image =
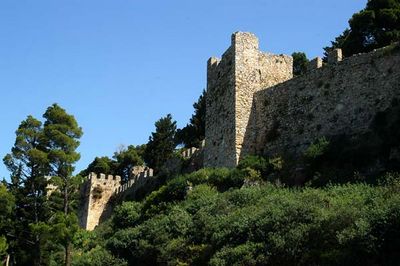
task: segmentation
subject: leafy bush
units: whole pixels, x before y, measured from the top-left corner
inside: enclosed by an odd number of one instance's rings
[[[394,174],[386,176],[378,187],[364,184],[331,185],[324,188],[284,188],[271,185],[235,189],[234,187],[222,193],[218,192],[216,184],[225,184],[225,179],[230,180],[234,171],[225,170],[209,171],[209,176],[197,173],[196,179],[206,183],[194,185],[181,200],[156,201],[165,204],[164,212],[150,214],[138,219],[138,223],[117,231],[107,242],[107,246],[114,256],[127,260],[130,265],[206,265],[344,265],[397,265],[400,260],[398,249],[400,242],[400,175]],[[171,184],[188,182],[192,176],[188,175],[175,181]],[[119,216],[130,212],[129,208],[121,208]],[[161,195],[176,185],[155,193]]]
[[[323,155],[324,153],[327,149],[329,145],[329,141],[324,137],[320,138],[315,142],[308,147],[304,154],[306,158],[311,159],[315,159]]]
[[[123,202],[123,203],[115,208],[113,218],[113,224],[115,228],[122,228],[131,227],[135,226],[138,222],[141,214],[141,210],[142,206],[140,203],[136,202]]]
[[[75,266],[112,266],[116,265],[123,266],[127,265],[127,264],[124,260],[116,258],[108,251],[103,248],[99,246],[96,246],[96,247],[87,252],[82,254],[78,253],[74,254],[73,258],[72,259],[72,265]]]

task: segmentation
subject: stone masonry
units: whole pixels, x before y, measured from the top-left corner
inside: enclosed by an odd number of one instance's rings
[[[125,199],[125,197],[135,195],[136,192],[147,185],[154,173],[153,169],[146,166],[133,166],[130,171],[130,178],[123,183],[120,176],[115,176],[102,174],[90,173],[86,181],[81,188],[82,200],[82,204],[80,208],[79,217],[81,227],[87,230],[92,230],[103,221],[111,216],[115,203]],[[202,164],[202,154],[204,143],[202,142],[201,148],[190,148],[183,151],[182,156],[186,159],[190,159],[189,169],[193,171],[198,169],[197,165],[200,160]],[[48,186],[48,193],[50,193],[58,187]]]
[[[207,67],[207,95],[206,118],[206,129],[204,157],[204,165],[207,167],[232,167],[236,166],[240,156],[253,103],[253,95],[258,91],[285,81],[292,78],[293,62],[291,56],[270,54],[259,51],[259,45],[257,37],[250,33],[237,32],[232,35],[231,41],[231,45],[223,55],[221,60],[213,57],[209,59]]]
[[[90,173],[87,181],[84,185],[83,190],[84,202],[82,210],[81,208],[80,221],[81,226],[87,230],[92,230],[98,225],[100,221],[107,217],[111,214],[111,206],[110,199],[114,193],[117,188],[121,186],[121,180],[120,176],[116,176],[101,174]]]
[[[239,159],[250,154],[278,155],[284,152],[299,153],[319,137],[344,134],[353,135],[362,134],[368,131],[376,114],[387,109],[391,104],[400,98],[400,49],[398,44],[366,54],[357,55],[343,60],[341,50],[334,50],[328,56],[326,65],[319,57],[309,63],[308,73],[292,79],[292,58],[288,56],[263,53],[259,51],[257,38],[251,33],[238,32],[232,35],[232,44],[223,55],[221,60],[214,58],[209,59],[207,69],[206,140],[204,162],[205,167],[235,167]]]

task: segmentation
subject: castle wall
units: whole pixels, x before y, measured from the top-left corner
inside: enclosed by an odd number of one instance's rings
[[[251,150],[251,147],[243,146],[243,143],[249,122],[253,101],[253,97],[254,93],[268,86],[272,86],[292,78],[292,58],[289,56],[268,54],[259,51],[259,46],[257,37],[250,33],[239,32],[232,34],[231,44],[230,48],[223,54],[221,61],[216,58],[212,58],[208,61],[207,74],[207,96],[206,119],[206,129],[204,157],[204,167],[235,167],[239,159],[242,149]]]
[[[300,153],[319,137],[344,134],[349,135],[363,134],[371,129],[371,124],[377,113],[385,110],[400,97],[400,50],[398,46],[388,47],[366,54],[358,55],[348,58],[341,62],[341,54],[336,51],[336,55],[331,58],[328,65],[314,64],[313,70],[306,74],[275,86],[256,92],[249,126],[246,133],[245,142],[247,146],[252,146],[252,149],[244,150],[242,156],[253,153],[266,154],[271,156],[286,152]],[[331,59],[336,57],[336,63]]]
[[[84,205],[81,211],[80,218],[81,226],[87,230],[93,230],[101,221],[110,216],[112,209],[110,200],[115,191],[120,185],[121,180],[120,176],[116,176],[100,174],[91,173],[83,189],[84,197]]]
[[[235,119],[234,72],[234,50],[231,46],[224,54],[221,60],[214,58],[209,59],[207,67],[207,87],[206,110],[205,148],[204,159],[204,165],[207,167],[226,166],[224,165],[233,166],[236,160],[235,155],[235,130],[234,123]]]

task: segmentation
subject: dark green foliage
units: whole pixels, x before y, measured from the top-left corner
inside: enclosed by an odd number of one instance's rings
[[[105,157],[95,157],[95,159],[90,163],[86,169],[80,172],[80,175],[85,177],[89,175],[91,172],[98,173],[110,174],[114,174],[116,170],[115,171],[116,166],[114,161],[108,157],[104,156]]]
[[[212,175],[219,176],[232,174],[226,170],[217,171],[205,169],[174,182],[175,184],[191,181],[192,188],[186,191],[186,195],[177,197],[172,201],[167,197],[159,197],[155,205],[165,204],[165,211],[155,212],[151,215],[143,213],[137,218],[135,209],[135,222],[116,227],[116,233],[107,240],[107,248],[113,255],[127,260],[129,265],[293,265],[395,265],[399,263],[400,225],[400,180],[398,175],[388,175],[380,185],[375,187],[363,184],[331,186],[321,189],[308,188],[298,189],[283,188],[270,185],[229,190],[221,194],[207,184]],[[119,209],[118,217],[128,216],[132,211],[131,204]],[[162,195],[169,188],[163,188],[154,193]]]
[[[195,147],[199,147],[201,142],[205,137],[205,127],[206,105],[206,92],[207,91],[203,90],[202,94],[199,98],[198,101],[193,104],[195,110],[190,120],[190,123],[183,128],[177,130],[176,136],[176,140],[177,144],[184,144],[185,148]]]
[[[302,52],[294,52],[293,54],[292,52],[293,62],[293,75],[296,76],[303,75],[307,70],[307,66],[309,61],[307,58],[306,54]]]
[[[152,168],[156,171],[160,171],[165,162],[173,156],[175,147],[176,121],[172,121],[172,117],[169,113],[167,116],[162,118],[155,123],[156,131],[151,134],[149,141],[145,149],[144,156],[145,161],[148,166]]]
[[[132,167],[145,164],[142,158],[144,151],[145,147],[144,145],[140,146],[136,146],[130,145],[125,149],[121,149],[120,151],[116,152],[115,152],[113,157],[115,160],[115,170],[114,174],[120,175],[122,179],[123,180],[127,180],[130,176],[130,171]]]
[[[335,48],[342,48],[345,56],[350,56],[357,53],[373,51],[371,50],[389,45],[400,40],[400,0],[369,0],[367,4],[366,8],[357,13],[355,13],[349,21],[350,28],[345,30],[343,33],[332,42],[332,46],[324,48],[326,52],[327,52]]]
[[[82,129],[78,126],[77,122],[73,116],[68,114],[63,108],[56,104],[52,104],[46,111],[43,116],[46,120],[44,124],[44,132],[46,139],[46,148],[50,151],[48,156],[50,163],[51,170],[50,172],[52,175],[61,177],[66,181],[72,174],[74,168],[73,164],[80,159],[80,154],[76,150],[80,143],[79,138],[83,135]]]
[[[123,202],[123,203],[115,208],[113,218],[113,226],[117,229],[122,228],[131,227],[135,226],[138,222],[140,217],[142,207],[140,203],[136,202]]]
[[[4,257],[7,253],[8,246],[8,242],[6,237],[8,232],[9,234],[12,227],[13,218],[13,214],[15,206],[15,197],[11,194],[3,184],[0,184],[0,263]]]
[[[143,165],[144,163],[143,156],[145,148],[145,145],[141,145],[135,146],[130,144],[127,148],[123,147],[119,150],[115,152],[112,159],[106,156],[102,157],[97,157],[90,163],[86,169],[80,172],[80,175],[86,177],[92,172],[97,173],[101,173],[121,176],[121,179],[124,181],[128,180],[130,176],[130,171],[133,166]]]
[[[324,137],[318,139],[315,143],[311,144],[305,152],[304,154],[306,158],[314,160],[315,159],[323,155],[327,149],[329,145],[329,141]]]
[[[80,155],[76,150],[80,144],[79,140],[83,133],[73,115],[69,114],[57,104],[48,107],[43,116],[46,119],[43,128],[45,138],[46,150],[48,150],[48,156],[50,173],[53,177],[52,181],[57,186],[63,201],[62,208],[56,208],[52,209],[52,214],[54,218],[51,221],[51,230],[53,230],[54,242],[58,243],[64,247],[64,264],[67,266],[71,265],[72,238],[78,227],[78,221],[74,213],[78,200],[78,193],[81,182],[81,178],[72,176],[74,169],[74,164],[80,159]]]
[[[16,207],[13,216],[14,224],[8,228],[10,237],[10,250],[13,255],[11,260],[23,264],[30,264],[38,265],[42,263],[42,256],[41,251],[43,248],[42,234],[31,231],[32,226],[47,220],[49,213],[46,207],[46,181],[44,177],[49,172],[48,157],[48,151],[46,148],[46,138],[43,131],[42,123],[29,115],[26,120],[22,121],[17,129],[15,143],[11,150],[11,153],[6,155],[3,160],[11,175],[11,182],[8,188],[15,198]],[[35,252],[28,252],[34,248]]]
[[[400,106],[397,99],[393,99],[391,106],[387,109],[376,114],[370,126],[370,132],[358,136],[338,135],[319,139],[306,150],[303,160],[307,180],[311,185],[320,186],[325,185],[330,182],[337,183],[354,182],[365,181],[371,183],[376,183],[376,176],[380,175],[386,171],[400,171],[400,158],[397,152],[400,147]]]
[[[124,260],[116,258],[108,251],[102,247],[100,246],[96,246],[96,247],[82,254],[74,254],[73,258],[72,259],[72,265],[75,266],[95,266],[93,265],[100,266],[123,266],[128,265]]]

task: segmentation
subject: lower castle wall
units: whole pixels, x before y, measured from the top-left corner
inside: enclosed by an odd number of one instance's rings
[[[301,152],[317,139],[323,136],[329,136],[342,134],[355,135],[364,133],[370,130],[370,126],[376,114],[388,108],[396,99],[400,99],[400,48],[398,45],[384,48],[368,54],[359,55],[348,58],[343,61],[316,69],[304,75],[255,93],[251,116],[246,131],[244,143],[246,149],[242,149],[241,157],[251,154],[266,154],[272,156],[284,152]]]
[[[81,226],[87,230],[93,230],[101,221],[110,216],[112,209],[110,200],[115,191],[120,185],[120,177],[117,175],[115,179],[112,175],[105,176],[104,174],[97,175],[93,173],[91,173],[83,189],[84,197],[84,204],[80,216],[80,222]]]
[[[220,61],[213,61],[209,60],[208,64],[207,77],[206,117],[205,130],[205,139],[204,162],[205,167],[221,167],[225,166],[234,167],[236,164],[235,137],[235,93],[234,88],[235,84],[234,77],[234,51],[231,46],[225,53]]]

